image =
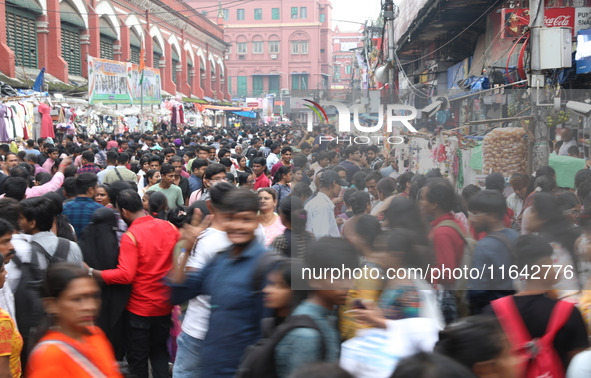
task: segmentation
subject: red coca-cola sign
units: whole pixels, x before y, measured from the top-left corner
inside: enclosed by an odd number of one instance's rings
[[[502,9],[502,19],[506,24],[501,37],[513,39],[523,34],[523,28],[528,26],[530,21],[530,13],[529,9]],[[544,21],[546,27],[568,27],[572,29],[574,36],[575,20],[575,8],[571,7],[565,7],[563,8],[546,8],[545,11]]]
[[[546,27],[570,27],[574,32],[575,22],[575,8],[571,7],[566,8],[546,8],[545,13],[544,21]]]

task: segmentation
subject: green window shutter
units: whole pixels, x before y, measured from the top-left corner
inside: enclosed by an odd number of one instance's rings
[[[277,94],[279,93],[280,85],[279,81],[280,77],[278,76],[269,76],[269,92],[275,93]]]
[[[191,75],[192,65],[188,63],[187,64],[187,82],[190,87],[191,85]]]
[[[280,9],[278,8],[272,8],[272,19],[275,20],[279,20],[280,18]]]
[[[8,45],[15,54],[16,62],[17,67],[21,65],[28,68],[38,68],[37,63],[37,39],[36,22],[34,16],[6,6],[6,21],[7,39]]]
[[[103,59],[114,60],[114,56],[113,45],[115,41],[112,39],[102,34],[100,36],[100,58]]]
[[[292,90],[299,90],[299,85],[300,75],[292,75]]]
[[[62,57],[68,64],[68,73],[72,75],[81,75],[81,61],[80,38],[79,30],[69,27],[62,23],[61,27],[62,43]]]
[[[247,96],[247,77],[245,76],[238,76],[237,85],[238,96]]]
[[[130,58],[132,63],[140,65],[141,55],[141,49],[136,47],[134,47],[132,46],[130,50]]]
[[[263,92],[263,77],[261,76],[253,76],[253,94],[254,96],[258,96],[262,94]]]
[[[228,81],[228,91],[231,95],[232,93],[232,77],[229,76],[227,79]]]
[[[179,62],[178,61],[173,59],[172,62],[172,80],[176,85],[177,83],[177,74],[176,67]]]
[[[293,19],[297,19],[298,17],[298,7],[291,7],[291,18]]]

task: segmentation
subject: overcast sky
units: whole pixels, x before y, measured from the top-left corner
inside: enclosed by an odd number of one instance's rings
[[[332,21],[333,28],[338,25],[340,30],[358,30],[359,26],[353,23],[341,22],[335,20],[340,20],[353,21],[363,23],[369,18],[375,19],[379,16],[380,6],[380,0],[367,0],[363,1],[355,0],[332,0],[333,12],[332,11],[333,19],[333,23]]]

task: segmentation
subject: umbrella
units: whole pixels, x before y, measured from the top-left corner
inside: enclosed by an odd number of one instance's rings
[[[43,90],[44,79],[45,67],[43,67],[37,77],[33,86],[33,91],[40,92],[44,91]]]

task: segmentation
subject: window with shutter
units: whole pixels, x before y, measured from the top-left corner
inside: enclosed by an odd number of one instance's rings
[[[101,59],[104,59],[113,60],[114,58],[113,48],[114,40],[110,39],[103,35],[101,35],[100,38],[100,55]]]
[[[187,82],[190,87],[191,85],[191,74],[192,68],[193,68],[191,64],[187,63]]]
[[[134,47],[132,46],[130,50],[130,59],[132,63],[140,65],[141,55],[141,48]]]
[[[79,30],[68,26],[63,23],[61,24],[62,46],[62,57],[68,64],[68,73],[72,75],[81,75],[81,61],[80,38]]]
[[[153,67],[156,68],[160,68],[159,64],[161,56],[160,54],[156,53],[154,53],[153,56]]]
[[[15,54],[17,67],[21,65],[28,68],[37,68],[37,38],[36,23],[34,15],[24,13],[6,6],[6,21],[7,39],[8,45]]]
[[[258,96],[262,94],[263,92],[263,77],[261,76],[253,76],[253,96]]]
[[[237,92],[238,96],[247,96],[247,77],[245,76],[238,76],[237,79]]]
[[[178,61],[173,59],[172,62],[172,80],[176,85],[177,83],[177,73],[176,68],[178,63],[179,63]]]

